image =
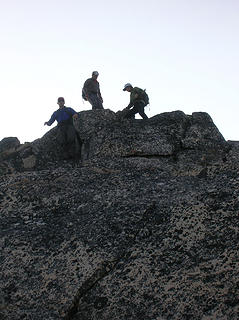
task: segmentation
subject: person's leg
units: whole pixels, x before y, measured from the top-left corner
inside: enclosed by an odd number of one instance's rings
[[[76,153],[77,153],[76,146],[76,131],[73,125],[68,125],[67,128],[67,148],[68,156],[71,157],[75,157]]]
[[[68,146],[67,139],[67,127],[66,125],[62,125],[58,127],[57,134],[57,140],[58,144],[62,149],[62,157],[65,158],[67,157],[67,144]]]
[[[148,119],[148,116],[145,114],[144,109],[145,106],[143,102],[136,102],[135,105],[135,109],[136,107],[137,111],[143,119]]]
[[[75,144],[76,148],[75,146],[76,157],[79,159],[81,159],[81,150],[83,143],[83,142],[78,132],[76,130],[75,132]]]
[[[92,106],[92,110],[99,109],[103,109],[103,106],[101,102],[98,98],[97,94],[91,93],[88,96],[88,100]],[[99,107],[99,102],[100,102],[102,107]]]
[[[128,110],[129,111],[125,114],[124,118],[129,119],[135,119],[135,114],[139,112],[137,110],[134,106],[132,109]]]
[[[71,144],[75,141],[75,137],[76,133],[75,132],[75,127],[74,129],[73,125],[68,125],[67,128],[67,144]]]
[[[90,92],[88,95],[88,102],[92,105],[92,109],[94,109],[95,101],[94,102],[94,97]]]
[[[58,144],[62,146],[66,144],[67,143],[67,139],[66,126],[64,125],[60,125],[57,130],[57,140]]]
[[[104,109],[103,106],[102,102],[99,96],[97,96],[97,105],[96,109]]]

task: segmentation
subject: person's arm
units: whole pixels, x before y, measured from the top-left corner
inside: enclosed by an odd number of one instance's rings
[[[133,90],[130,94],[130,102],[128,106],[125,108],[130,109],[132,106],[133,108],[134,103],[138,96],[138,94],[136,90],[134,88]]]
[[[56,119],[56,113],[54,112],[51,117],[49,121],[45,122],[44,125],[46,125],[51,126]]]
[[[131,99],[133,104],[135,101],[139,96],[140,91],[139,90],[137,87],[135,87],[132,92],[131,95]]]
[[[103,99],[100,92],[99,93],[99,97],[102,103],[103,103]]]
[[[78,117],[78,113],[72,108],[68,107],[68,109],[72,115],[73,119],[77,119]]]
[[[101,100],[102,104],[103,103],[103,99],[101,94],[99,82],[98,85],[98,95]]]
[[[90,79],[87,79],[84,84],[83,88],[85,95],[88,101],[89,86],[90,84]]]
[[[126,108],[126,109],[130,109],[133,105],[134,104],[130,103],[129,104]]]

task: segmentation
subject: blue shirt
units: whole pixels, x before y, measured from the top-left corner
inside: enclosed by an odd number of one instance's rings
[[[75,114],[76,114],[75,110],[69,107],[68,107],[59,108],[59,109],[53,113],[49,121],[48,120],[48,124],[50,127],[55,120],[59,123],[60,123],[69,119],[70,118],[70,114],[74,115]],[[66,111],[67,109],[67,113]]]

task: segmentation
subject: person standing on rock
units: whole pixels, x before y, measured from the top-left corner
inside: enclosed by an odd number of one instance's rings
[[[134,119],[135,114],[139,113],[142,118],[144,119],[148,119],[148,117],[145,113],[144,110],[145,106],[149,103],[148,99],[148,95],[146,94],[145,90],[141,89],[137,87],[133,87],[130,83],[126,83],[123,89],[123,91],[127,91],[130,92],[130,102],[128,106],[125,108],[129,110],[127,113],[126,112],[124,118],[132,119],[133,118]]]
[[[83,87],[82,92],[82,96],[84,100],[89,101],[89,102],[92,106],[92,110],[97,109],[104,109],[103,106],[103,99],[101,95],[99,83],[97,80],[99,74],[97,71],[93,71],[92,73],[92,77],[86,80]]]
[[[63,158],[70,158],[75,156],[76,150],[76,141],[80,142],[79,141],[76,130],[74,128],[72,119],[74,119],[78,118],[78,115],[74,109],[65,106],[65,101],[63,97],[59,97],[57,101],[58,106],[59,104],[59,109],[54,112],[51,117],[49,121],[45,122],[44,125],[46,125],[51,126],[54,122],[56,120],[58,124],[57,125],[57,140],[63,149]]]

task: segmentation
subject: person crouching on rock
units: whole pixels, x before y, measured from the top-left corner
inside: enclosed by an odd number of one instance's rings
[[[133,87],[130,83],[126,83],[123,89],[123,91],[127,91],[130,92],[130,102],[128,106],[125,108],[129,110],[127,113],[126,112],[124,118],[133,119],[134,119],[135,116],[138,112],[143,119],[148,119],[148,116],[145,114],[144,109],[145,107],[148,103],[148,101],[145,101],[147,96],[144,90],[137,87]]]
[[[77,133],[73,125],[73,123],[72,119],[74,119],[78,118],[78,115],[74,109],[65,106],[65,101],[63,97],[59,97],[57,101],[58,106],[59,104],[59,109],[54,112],[51,117],[49,121],[45,122],[44,125],[46,125],[51,126],[54,122],[56,120],[58,124],[57,127],[57,140],[63,149],[63,153],[62,155],[65,159],[74,157],[76,152],[75,144],[77,139]]]

